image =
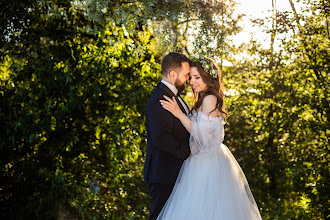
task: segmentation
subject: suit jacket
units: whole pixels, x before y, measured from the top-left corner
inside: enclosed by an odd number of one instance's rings
[[[189,139],[190,135],[189,133],[178,119],[162,107],[159,100],[165,100],[163,96],[165,95],[171,98],[175,95],[173,93],[164,83],[159,83],[153,92],[148,102],[146,110],[147,147],[146,158],[144,168],[144,181],[150,183],[175,183],[176,180],[184,160],[188,158],[190,154]],[[180,107],[183,112],[186,112],[178,99],[177,101]]]

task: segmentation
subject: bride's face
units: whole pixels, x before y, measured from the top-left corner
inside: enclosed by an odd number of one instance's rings
[[[195,67],[191,67],[190,72],[190,85],[195,93],[199,93],[204,91],[205,89],[206,91],[207,86],[202,79],[202,78],[199,73],[197,68]]]

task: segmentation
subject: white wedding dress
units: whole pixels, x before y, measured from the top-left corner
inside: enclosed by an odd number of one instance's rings
[[[222,144],[224,136],[224,125],[225,123],[221,117],[215,117],[209,116],[198,110],[191,116],[192,128],[190,138],[190,146],[192,154],[184,163],[182,167],[172,193],[157,219],[160,220],[250,220],[261,219],[259,211],[244,174],[234,157],[226,146]]]

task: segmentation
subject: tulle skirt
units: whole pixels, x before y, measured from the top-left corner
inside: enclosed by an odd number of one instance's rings
[[[242,170],[232,154],[226,146],[222,144],[216,151],[203,154],[190,156],[184,163],[182,167],[172,193],[157,219],[160,220],[249,220],[261,219],[259,211],[249,187],[248,183]]]

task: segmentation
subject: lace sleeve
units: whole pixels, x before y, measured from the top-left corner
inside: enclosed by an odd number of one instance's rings
[[[221,117],[215,117],[207,115],[200,111],[191,117],[192,127],[190,137],[190,148],[193,155],[210,152],[218,148],[222,142],[224,138],[224,126],[225,122],[223,121]]]

